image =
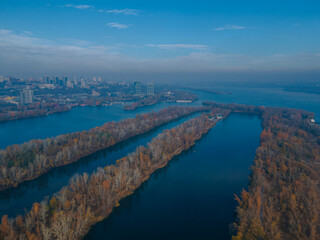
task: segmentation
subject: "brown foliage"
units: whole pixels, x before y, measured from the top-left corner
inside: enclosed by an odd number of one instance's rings
[[[68,186],[60,190],[55,196],[50,199],[49,203],[35,203],[30,211],[24,217],[22,222],[20,216],[15,219],[12,225],[8,226],[8,217],[3,217],[3,222],[0,229],[3,237],[7,237],[12,234],[13,239],[23,238],[32,239],[81,239],[89,229],[91,225],[108,216],[114,207],[119,206],[119,201],[133,192],[156,170],[166,165],[172,158],[191,146],[206,132],[215,125],[215,121],[209,119],[207,115],[203,115],[187,121],[175,128],[165,131],[152,140],[146,147],[138,147],[136,151],[130,154],[126,157],[118,160],[116,164],[104,168],[100,168],[89,177],[86,173],[80,176],[76,174]]]
[[[23,181],[33,179],[55,167],[65,165],[78,160],[83,157],[93,153],[99,150],[104,149],[129,138],[135,136],[142,134],[156,127],[181,117],[189,115],[193,113],[208,110],[207,108],[199,107],[170,107],[155,113],[150,113],[136,116],[136,118],[126,119],[119,122],[108,122],[100,127],[93,128],[88,131],[77,132],[58,136],[42,140],[31,140],[23,144],[9,146],[4,150],[0,150],[0,191],[17,185]]]

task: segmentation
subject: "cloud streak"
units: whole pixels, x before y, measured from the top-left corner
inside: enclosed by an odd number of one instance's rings
[[[126,8],[127,9],[122,9],[116,10],[118,9],[111,10],[107,10],[104,12],[108,13],[119,14],[128,15],[132,15],[136,16],[140,14],[139,13],[142,11],[134,9],[130,9]]]
[[[243,30],[248,28],[246,26],[234,25],[224,25],[226,26],[215,28],[214,28],[211,30],[217,31],[232,30]]]
[[[209,47],[205,45],[201,45],[185,44],[147,44],[146,46],[150,47],[154,47],[156,48],[170,50],[185,49],[202,50],[207,50],[208,48]]]
[[[69,4],[65,4],[64,7],[71,8],[80,9],[78,10],[83,10],[93,8],[95,7],[91,5],[79,5]]]
[[[12,32],[10,30],[4,29],[0,29],[0,34],[2,35],[9,34]]]
[[[106,25],[113,28],[124,29],[129,28],[130,25],[117,23],[118,22],[111,22]]]

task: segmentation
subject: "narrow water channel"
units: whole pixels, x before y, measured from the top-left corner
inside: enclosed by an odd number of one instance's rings
[[[155,105],[141,108],[132,111],[125,111],[122,109],[123,105],[119,105],[104,107],[75,107],[70,111],[43,116],[9,121],[5,122],[0,122],[0,149],[3,149],[12,144],[20,144],[31,139],[42,139],[72,132],[87,130],[94,127],[103,125],[105,122],[112,121],[119,121],[128,118],[132,118],[139,114],[155,111],[156,112],[166,107],[170,106],[179,105],[187,106],[190,104],[176,104],[163,103]]]
[[[24,209],[30,209],[34,202],[40,202],[45,198],[60,190],[63,186],[67,185],[71,177],[76,173],[81,174],[85,172],[90,174],[99,167],[103,167],[109,164],[113,164],[119,159],[134,151],[139,145],[144,145],[161,132],[166,129],[172,128],[191,118],[200,115],[198,114],[194,114],[190,116],[182,118],[159,127],[147,133],[137,137],[132,138],[107,149],[98,152],[87,157],[85,157],[74,163],[54,169],[34,180],[23,183],[16,188],[9,189],[5,191],[0,192],[0,216],[7,214],[10,217],[14,217],[19,214],[24,214]]]
[[[174,158],[166,167],[155,172],[135,193],[120,201],[120,206],[116,208],[108,218],[100,222],[93,227],[85,238],[86,240],[101,239],[147,239],[162,239],[191,239],[230,239],[230,225],[234,220],[234,213],[236,205],[233,194],[239,194],[243,188],[247,188],[250,166],[253,162],[256,149],[259,145],[259,137],[262,130],[261,125],[261,119],[254,115],[238,114],[231,114],[228,118],[212,129],[189,150]]]

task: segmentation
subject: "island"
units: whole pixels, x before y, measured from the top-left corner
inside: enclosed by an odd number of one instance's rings
[[[203,102],[204,107],[195,109],[179,107],[186,113],[208,111],[200,116],[191,119],[172,129],[166,130],[153,139],[147,146],[139,146],[136,151],[117,161],[116,165],[109,165],[104,168],[100,168],[90,176],[87,174],[75,175],[68,185],[63,188],[49,200],[34,203],[32,209],[23,216],[18,216],[14,219],[9,219],[7,215],[2,216],[0,227],[0,238],[22,239],[26,238],[37,239],[81,239],[89,230],[92,225],[109,216],[113,209],[119,206],[119,201],[132,193],[158,169],[163,167],[175,156],[188,149],[218,122],[224,119],[231,113],[239,113],[254,114],[261,117],[263,130],[261,134],[260,145],[256,151],[255,158],[253,162],[248,189],[242,191],[240,196],[235,196],[238,205],[235,211],[236,217],[231,229],[233,240],[262,239],[320,239],[319,201],[320,197],[319,185],[320,179],[320,127],[314,120],[314,114],[310,112],[296,109],[210,102]],[[164,113],[154,114],[150,116],[167,117]],[[144,119],[141,115],[136,124]]]
[[[40,203],[34,203],[32,209],[23,216],[17,216],[12,222],[6,215],[2,217],[0,227],[0,237],[4,238],[9,236],[15,239],[29,238],[34,239],[81,239],[88,231],[90,226],[105,218],[111,213],[113,208],[119,206],[119,201],[134,192],[143,182],[147,181],[151,174],[158,169],[163,167],[175,156],[188,149],[210,129],[219,121],[228,116],[229,110],[214,109],[212,112],[193,118],[170,130],[166,130],[153,139],[146,147],[138,147],[136,151],[117,161],[116,165],[106,166],[104,169],[100,168],[89,177],[88,174],[76,175],[72,180],[69,185],[63,188],[53,197],[48,201],[44,201]]]
[[[320,210],[319,205],[320,193],[319,189],[320,171],[320,126],[314,122],[314,114],[303,110],[274,107],[261,107],[233,104],[222,104],[206,102],[205,105],[229,110],[233,112],[243,112],[261,115],[263,128],[260,145],[256,152],[248,190],[243,190],[241,196],[236,196],[238,206],[236,211],[237,219],[234,225],[234,233],[233,240],[259,239],[320,239]]]
[[[163,90],[162,92],[149,96],[142,96],[136,101],[130,104],[125,105],[123,108],[125,110],[135,110],[142,107],[154,105],[160,103],[166,102],[167,103],[191,103],[197,100],[199,98],[196,94],[188,92],[177,90]]]
[[[126,119],[119,122],[108,122],[100,127],[93,128],[87,131],[78,132],[61,135],[55,137],[44,139],[35,139],[19,145],[16,144],[9,146],[4,150],[0,150],[0,191],[8,188],[15,187],[19,184],[25,181],[34,179],[47,172],[53,168],[69,164],[98,151],[107,148],[127,139],[147,132],[156,127],[174,120],[191,114],[209,110],[205,107],[182,107],[177,106],[164,109],[156,113],[152,112],[151,113],[138,115],[134,118],[130,119]]]

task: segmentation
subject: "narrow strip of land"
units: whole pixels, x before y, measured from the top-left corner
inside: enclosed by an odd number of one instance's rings
[[[31,211],[27,213],[24,217],[19,216],[13,221],[10,225],[7,216],[3,216],[0,231],[2,237],[12,236],[14,238],[31,237],[35,239],[79,239],[85,235],[91,226],[109,215],[114,207],[118,206],[118,201],[129,195],[137,189],[143,182],[147,180],[154,171],[165,166],[172,158],[190,147],[221,119],[228,115],[229,111],[207,113],[198,117],[191,119],[175,128],[165,131],[152,140],[147,147],[140,147],[133,153],[124,158],[118,160],[116,165],[107,166],[105,169],[100,169],[89,177],[87,174],[80,176],[76,176],[70,184],[59,192],[55,197],[51,198],[49,202],[35,203]]]
[[[136,118],[126,119],[119,122],[108,122],[102,126],[85,131],[67,134],[41,140],[40,139],[32,140],[22,144],[9,146],[4,150],[0,150],[0,191],[16,186],[25,181],[34,179],[47,172],[53,168],[69,164],[98,151],[107,148],[132,137],[145,133],[156,127],[182,117],[198,112],[206,111],[208,108],[198,107],[179,107],[177,106],[164,109],[156,113],[152,113],[137,115]]]
[[[236,198],[239,204],[237,208],[237,218],[234,224],[234,233],[233,240],[262,239],[270,240],[293,239],[309,239],[313,240],[320,239],[320,133],[320,126],[314,123],[314,114],[303,110],[273,107],[262,107],[234,104],[228,104],[206,103],[206,105],[226,109],[237,112],[247,112],[261,115],[263,123],[263,128],[260,145],[256,152],[248,191],[243,190],[241,196]]]

